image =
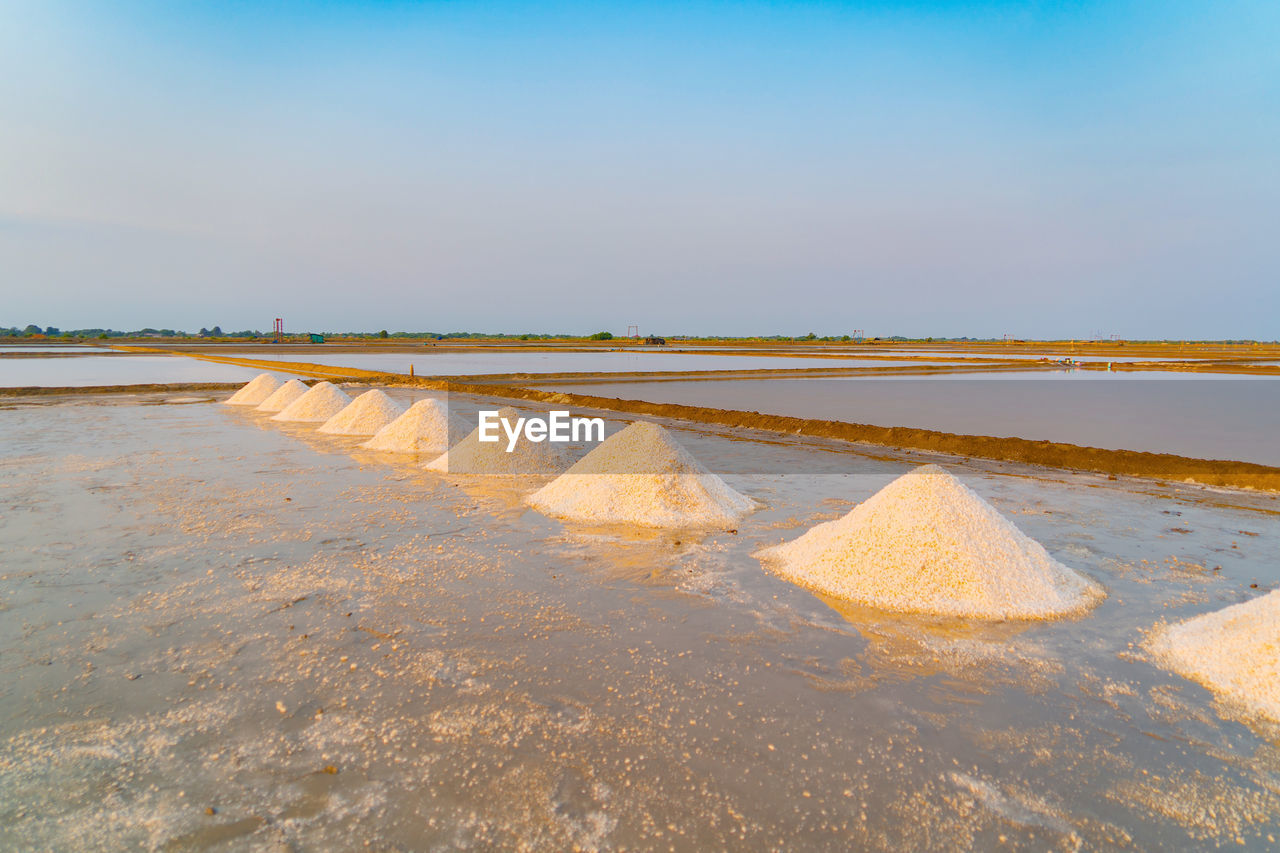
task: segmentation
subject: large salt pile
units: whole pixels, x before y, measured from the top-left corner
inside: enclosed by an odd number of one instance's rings
[[[257,411],[270,413],[281,411],[309,391],[308,386],[297,379],[290,379],[281,386],[257,406]]]
[[[379,389],[372,389],[357,397],[347,406],[325,422],[318,430],[322,433],[338,435],[363,436],[371,436],[403,414],[404,409]]]
[[[944,616],[992,619],[1047,619],[1086,610],[1104,595],[1100,587],[1053,559],[1042,546],[1025,535],[983,499],[942,468],[926,464],[898,478],[841,518],[815,527],[796,540],[759,551],[756,555],[782,576],[802,586],[843,599],[891,610]]]
[[[361,444],[362,448],[381,452],[439,454],[445,452],[452,443],[467,435],[467,425],[459,418],[449,414],[444,404],[434,399],[424,399],[416,402],[404,413],[381,429],[368,441]]]
[[[548,441],[532,442],[521,437],[511,452],[507,452],[508,440],[504,429],[500,425],[496,431],[500,438],[498,442],[480,442],[478,427],[439,457],[423,466],[427,470],[455,474],[516,476],[515,475],[547,475],[558,474],[568,466],[568,458],[560,445]],[[513,429],[520,415],[514,408],[506,407],[498,411],[498,418],[507,420]]]
[[[575,464],[567,472],[529,497],[529,504],[547,515],[590,523],[623,523],[652,527],[729,526],[754,508],[753,500],[735,491],[704,467],[662,427],[648,422],[636,422],[607,439]]]
[[[271,419],[276,421],[291,422],[324,423],[351,403],[350,397],[334,384],[326,381],[321,381],[291,403]]]
[[[1280,589],[1266,595],[1157,630],[1148,643],[1148,648],[1169,668],[1254,711],[1280,721]]]
[[[224,402],[229,405],[258,406],[282,386],[282,382],[270,373],[262,373],[242,387]]]

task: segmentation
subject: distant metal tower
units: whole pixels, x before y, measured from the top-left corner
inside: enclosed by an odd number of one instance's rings
[[[639,338],[639,326],[634,324],[627,327],[627,337],[634,338]]]
[[[859,342],[863,341],[865,337],[864,330],[860,329],[855,329],[852,333],[853,340]]]
[[[277,343],[281,343],[281,338],[284,333],[282,318],[275,318],[274,323],[274,335],[273,342]]]

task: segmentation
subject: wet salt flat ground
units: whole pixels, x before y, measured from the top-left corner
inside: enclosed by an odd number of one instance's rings
[[[0,359],[0,387],[52,387],[97,386],[132,384],[247,381],[263,371],[257,369],[200,361],[180,356],[126,355],[88,356],[84,357]]]
[[[1075,373],[1082,381],[1032,373],[1024,382],[984,375],[855,381],[837,379],[632,382],[545,386],[549,389],[606,397],[721,408],[885,426],[901,426],[957,433],[1056,441],[1078,445],[1280,465],[1280,443],[1275,426],[1280,422],[1280,382],[1273,379],[1236,379],[1213,376],[1182,378],[1176,373],[1154,381],[1135,379],[1106,381],[1102,378],[1123,375],[1092,372]]]
[[[411,464],[226,406],[95,399],[0,408],[0,743],[0,848],[345,849],[641,848],[646,849],[1202,849],[1218,846],[1271,849],[1280,830],[1280,729],[1217,704],[1206,690],[1149,664],[1139,647],[1145,629],[1262,594],[1280,582],[1278,500],[1000,466],[949,466],[1058,558],[1106,585],[1110,597],[1086,618],[1054,624],[939,623],[829,604],[764,572],[749,553],[840,514],[924,457],[863,456],[831,442],[756,442],[743,434],[676,431],[691,452],[765,506],[731,532],[698,535],[574,528],[521,508],[530,480],[500,485],[429,475]],[[482,401],[454,398],[455,409],[469,413]]]

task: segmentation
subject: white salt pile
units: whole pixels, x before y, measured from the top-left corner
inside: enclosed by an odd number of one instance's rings
[[[1148,643],[1148,647],[1167,667],[1252,711],[1280,721],[1280,589],[1266,595],[1157,630]]]
[[[798,539],[755,554],[783,577],[799,585],[842,599],[891,610],[945,616],[990,619],[1046,619],[1084,611],[1104,595],[1100,587],[1053,559],[1042,546],[1025,535],[983,499],[942,468],[926,464],[898,478],[842,518],[816,526]]]
[[[274,393],[283,383],[270,373],[262,373],[242,387],[224,402],[229,405],[258,406]]]
[[[423,467],[436,472],[455,474],[514,476],[521,475],[547,475],[558,474],[568,466],[568,457],[560,445],[549,441],[531,442],[521,437],[511,452],[507,452],[508,441],[503,429],[500,425],[497,431],[501,439],[496,442],[480,442],[479,437],[480,431],[478,427],[443,454]],[[498,418],[507,420],[513,429],[520,415],[514,408],[504,407],[498,411]]]
[[[359,436],[371,436],[403,414],[404,409],[379,389],[372,389],[357,397],[347,406],[325,422],[317,431],[325,434]]]
[[[424,399],[416,402],[404,413],[378,431],[371,439],[359,446],[369,450],[397,453],[441,454],[467,434],[467,425],[460,418],[449,414],[446,406],[436,399]]]
[[[753,500],[735,491],[704,467],[662,427],[648,422],[636,422],[607,439],[575,464],[567,472],[529,497],[528,503],[546,515],[590,523],[623,523],[659,528],[731,525],[754,508]]]
[[[350,397],[334,384],[326,381],[321,381],[312,387],[277,414],[272,417],[273,421],[292,422],[323,423],[346,407],[351,401]]]
[[[281,386],[257,406],[257,411],[270,413],[281,411],[302,396],[309,390],[307,385],[297,379],[290,379]]]

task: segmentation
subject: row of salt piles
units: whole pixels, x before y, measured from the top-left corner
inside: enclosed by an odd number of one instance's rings
[[[283,382],[271,374],[263,373],[249,382],[225,401],[228,405],[253,406],[259,411],[274,414],[273,421],[320,424],[318,431],[327,434],[351,436],[372,436],[361,446],[368,449],[396,453],[441,453],[466,432],[466,425],[437,400],[423,400],[415,403],[406,411],[381,390],[373,388],[353,400],[334,384],[323,380],[310,387],[296,378]]]
[[[984,619],[1047,619],[1081,613],[1103,598],[1102,587],[1060,563],[959,480],[937,465],[924,465],[896,479],[842,517],[816,526],[795,540],[758,551],[755,556],[786,580],[831,596],[889,610],[937,616]],[[542,513],[571,521],[667,528],[731,525],[756,505],[705,468],[661,426],[638,421],[616,433],[527,500]],[[264,373],[235,393],[227,402],[287,414],[279,420],[316,420],[328,412],[322,433],[375,436],[360,446],[385,452],[443,453],[425,468],[441,472],[475,474],[554,474],[566,465],[565,453],[547,443],[518,442],[512,454],[499,442],[480,442],[478,428],[462,439],[467,427],[437,400],[420,400],[404,412],[381,391],[371,390],[345,405],[343,392],[324,382],[309,390],[298,379],[283,383]],[[1154,630],[1145,645],[1160,663],[1254,713],[1280,720],[1280,589],[1258,598]],[[510,421],[519,415],[509,406],[498,415]],[[320,388],[305,405],[291,408]]]

